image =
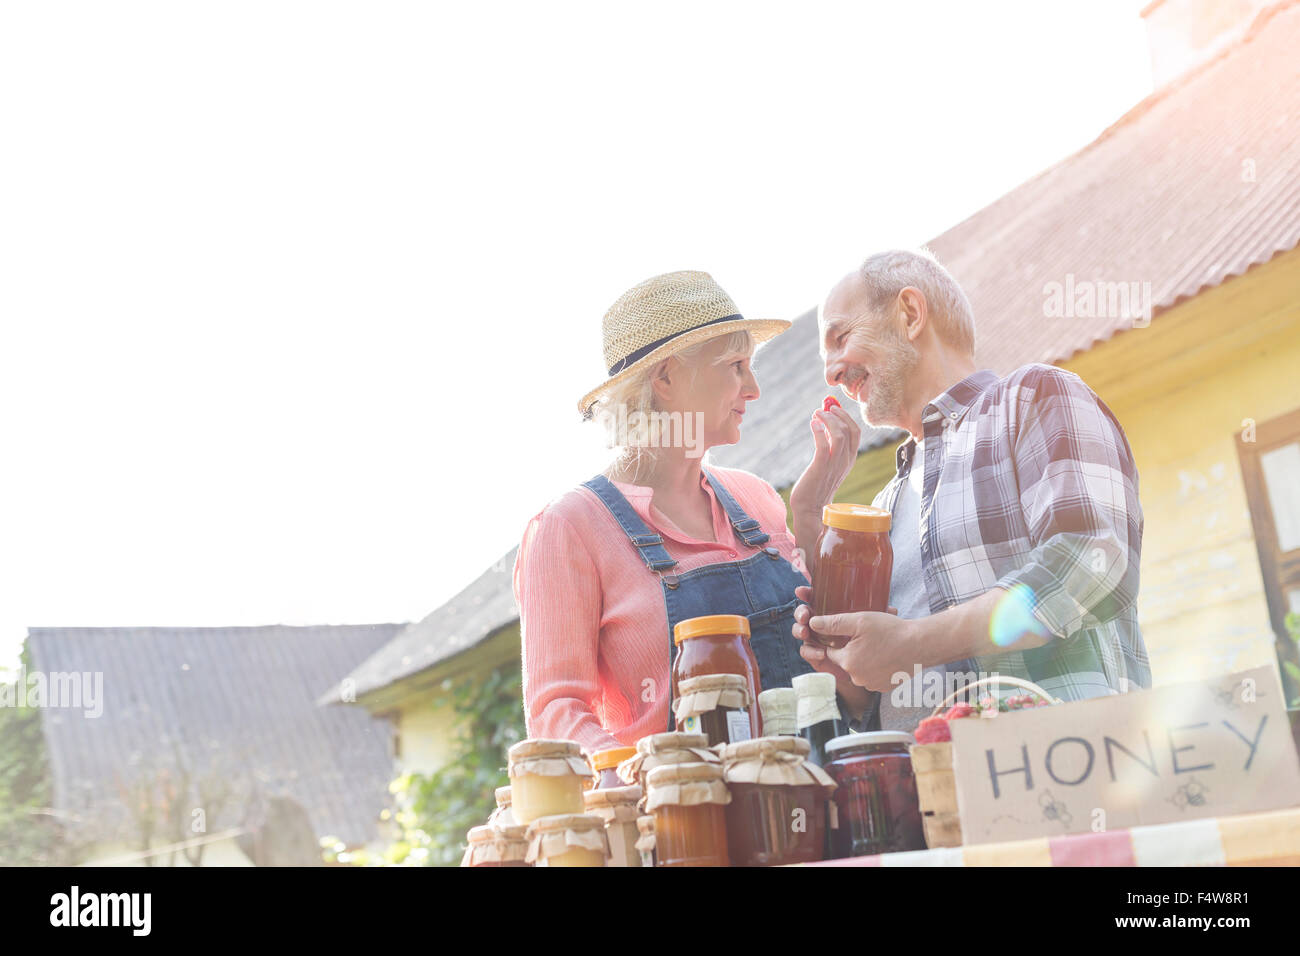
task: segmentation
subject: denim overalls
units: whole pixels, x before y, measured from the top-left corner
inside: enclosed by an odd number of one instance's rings
[[[662,537],[647,526],[616,486],[601,474],[585,483],[611,512],[652,573],[660,577],[667,611],[670,668],[677,654],[672,629],[683,620],[713,614],[745,615],[750,625],[750,643],[759,667],[761,690],[790,686],[792,677],[814,670],[798,652],[799,642],[792,634],[793,612],[799,603],[794,595],[795,588],[809,583],[774,547],[765,547],[770,537],[741,508],[721,483],[705,468],[704,473],[737,534],[746,546],[761,549],[747,559],[707,565],[681,574],[664,574],[677,565],[662,545]],[[668,730],[673,730],[674,722],[670,707]]]

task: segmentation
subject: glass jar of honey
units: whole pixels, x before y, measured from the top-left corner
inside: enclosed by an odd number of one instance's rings
[[[767,689],[759,694],[759,706],[763,728],[763,736],[798,735],[797,717],[798,695],[793,687]]]
[[[615,788],[598,788],[588,791],[584,796],[585,810],[588,815],[596,815],[604,819],[609,849],[608,866],[619,867],[642,866],[642,858],[635,845],[639,837],[637,823],[640,814],[638,804],[643,795],[641,787],[635,785]]]
[[[636,747],[618,747],[595,752],[591,758],[591,765],[597,776],[595,785],[597,789],[619,788],[626,785],[618,776],[617,769],[618,765],[636,754]]]
[[[510,786],[504,786],[495,789],[494,794],[496,808],[489,817],[488,825],[500,828],[516,825],[518,821],[514,819],[511,807],[512,790]]]
[[[656,767],[647,777],[648,791],[645,808],[654,815],[655,853],[659,867],[728,866],[730,862],[727,840],[725,809],[730,797],[720,764],[680,763]]]
[[[604,867],[608,857],[608,846],[604,819],[598,815],[580,814],[562,814],[537,818],[528,827],[529,844],[525,860],[535,866]]]
[[[823,769],[808,761],[809,741],[799,737],[771,736],[722,747],[724,776],[732,798],[725,811],[728,846],[733,866],[767,866],[823,860],[827,841],[827,801],[836,784]]]
[[[880,731],[845,735],[832,740],[825,746],[829,762],[825,768],[838,785],[834,797],[838,813],[838,827],[834,836],[835,857],[846,857],[925,849],[922,819],[909,748],[914,742],[910,735],[901,732]]]
[[[672,696],[674,700],[680,696],[679,685],[681,680],[712,674],[731,673],[745,676],[749,683],[751,724],[757,734],[762,732],[757,698],[762,689],[757,661],[749,642],[750,628],[747,618],[737,615],[710,615],[681,621],[674,628],[674,644],[676,651],[671,670]]]
[[[581,814],[583,810],[583,792],[591,786],[592,771],[578,744],[572,741],[539,739],[527,739],[514,744],[508,751],[508,770],[511,781],[511,808],[513,817],[518,824],[527,825],[540,817],[564,814]]]
[[[680,694],[674,701],[674,711],[678,726],[683,733],[704,733],[709,747],[751,739],[754,735],[750,717],[747,678],[737,674],[716,674],[683,679],[678,686]]]
[[[526,859],[529,844],[526,826],[500,826],[484,825],[472,828],[467,835],[468,848],[461,865],[472,867],[526,867],[530,865]]]
[[[709,748],[708,741],[704,734],[676,732],[669,732],[647,736],[638,741],[635,755],[619,765],[619,776],[624,783],[640,785],[644,792],[649,792],[645,777],[656,767],[668,764],[701,762],[717,764],[721,763],[719,755]]]
[[[818,540],[816,561],[812,581],[813,598],[812,615],[819,616],[865,611],[887,612],[894,553],[889,538],[891,512],[870,506],[835,503],[823,508],[823,528]],[[810,640],[825,647],[841,647],[848,641],[844,636],[811,633]]]

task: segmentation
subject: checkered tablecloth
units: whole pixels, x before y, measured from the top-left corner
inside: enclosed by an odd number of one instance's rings
[[[1250,866],[1300,866],[1300,808],[1290,809],[1058,837],[841,859],[803,865],[820,866]]]

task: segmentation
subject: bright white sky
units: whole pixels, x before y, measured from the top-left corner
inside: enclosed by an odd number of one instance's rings
[[[416,620],[440,605],[517,542],[527,519],[549,499],[604,466],[600,436],[577,420],[575,401],[601,379],[599,319],[622,290],[655,273],[686,268],[710,270],[749,316],[795,317],[870,250],[926,241],[1085,144],[1151,90],[1149,59],[1137,0],[1001,3],[403,3],[167,2],[14,3],[0,9],[0,453],[0,662],[11,662],[28,626],[328,624]]]

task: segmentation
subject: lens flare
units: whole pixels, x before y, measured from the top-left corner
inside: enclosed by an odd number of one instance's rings
[[[1033,614],[1034,592],[1027,584],[1017,583],[999,601],[990,617],[990,639],[996,647],[1007,647],[1028,633],[1041,637],[1048,637],[1048,631]]]

